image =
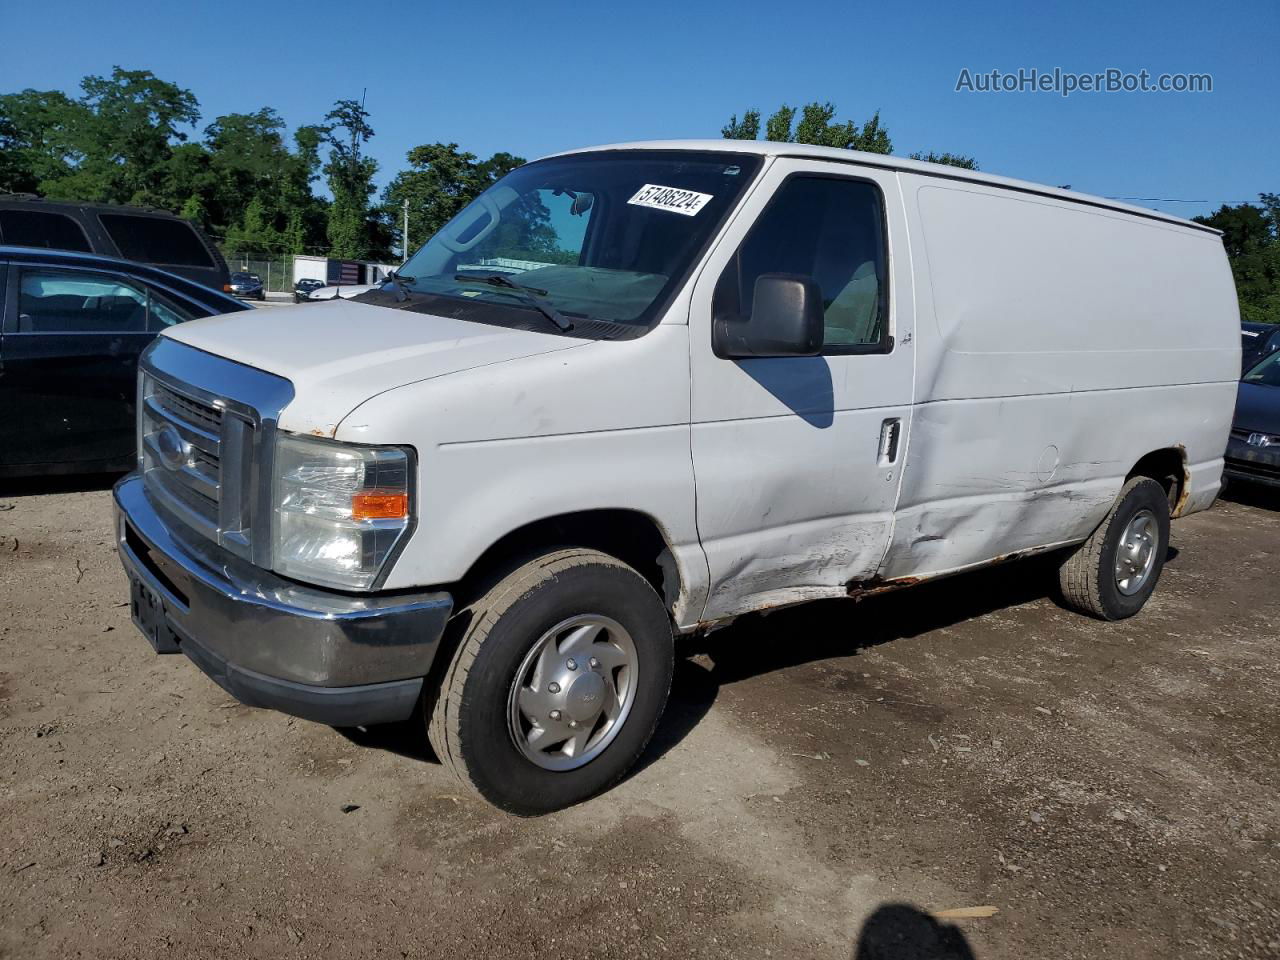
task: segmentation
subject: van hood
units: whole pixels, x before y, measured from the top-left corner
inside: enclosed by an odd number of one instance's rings
[[[296,395],[281,417],[280,426],[286,430],[333,437],[341,420],[356,407],[377,394],[408,384],[497,363],[581,346],[589,341],[506,328],[338,299],[318,304],[252,310],[196,320],[169,328],[164,335],[188,345],[289,379]]]

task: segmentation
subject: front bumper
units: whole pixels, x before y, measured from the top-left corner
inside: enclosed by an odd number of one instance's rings
[[[1259,447],[1250,445],[1233,435],[1229,438],[1225,459],[1224,472],[1228,477],[1272,486],[1280,487],[1280,446]]]
[[[367,725],[406,719],[412,711],[452,610],[452,597],[446,592],[385,595],[352,595],[303,586],[253,566],[160,516],[147,496],[141,478],[134,473],[115,485],[117,546],[131,584],[135,619],[141,616],[138,605],[157,601],[150,638],[159,652],[182,652],[239,701],[336,726]]]

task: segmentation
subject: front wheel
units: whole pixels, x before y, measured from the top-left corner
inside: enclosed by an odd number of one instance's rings
[[[588,549],[564,549],[543,555],[511,572],[459,615],[463,633],[428,716],[428,736],[437,755],[462,783],[499,808],[521,815],[542,814],[580,802],[616,784],[638,759],[657,725],[669,692],[674,660],[671,622],[653,587],[635,570],[611,556]]]
[[[1067,603],[1082,612],[1109,621],[1127,618],[1139,612],[1153,592],[1159,579],[1169,545],[1170,517],[1168,494],[1158,482],[1146,477],[1133,477],[1123,487],[1111,511],[1094,533],[1069,556],[1060,568],[1059,577],[1062,594]]]

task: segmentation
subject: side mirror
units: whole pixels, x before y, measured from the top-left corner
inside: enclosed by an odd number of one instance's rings
[[[824,344],[824,312],[820,288],[811,277],[788,274],[763,274],[756,279],[751,316],[747,318],[735,317],[716,318],[713,327],[713,350],[716,356],[726,359],[761,357],[798,357],[819,355]]]

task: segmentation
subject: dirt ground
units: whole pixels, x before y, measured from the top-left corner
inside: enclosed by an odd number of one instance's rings
[[[753,619],[682,645],[672,705],[640,770],[613,792],[555,816],[515,820],[459,793],[409,727],[347,733],[236,704],[182,656],[156,657],[128,620],[125,579],[112,549],[108,492],[101,482],[0,488],[0,957],[546,957],[1063,958],[1280,957],[1280,626],[1280,499],[1250,494],[1174,525],[1174,557],[1153,600],[1136,620],[1104,625],[1062,610],[1049,596],[1046,564],[1032,561],[865,601],[814,605]],[[927,911],[995,905],[995,917],[932,922]]]

